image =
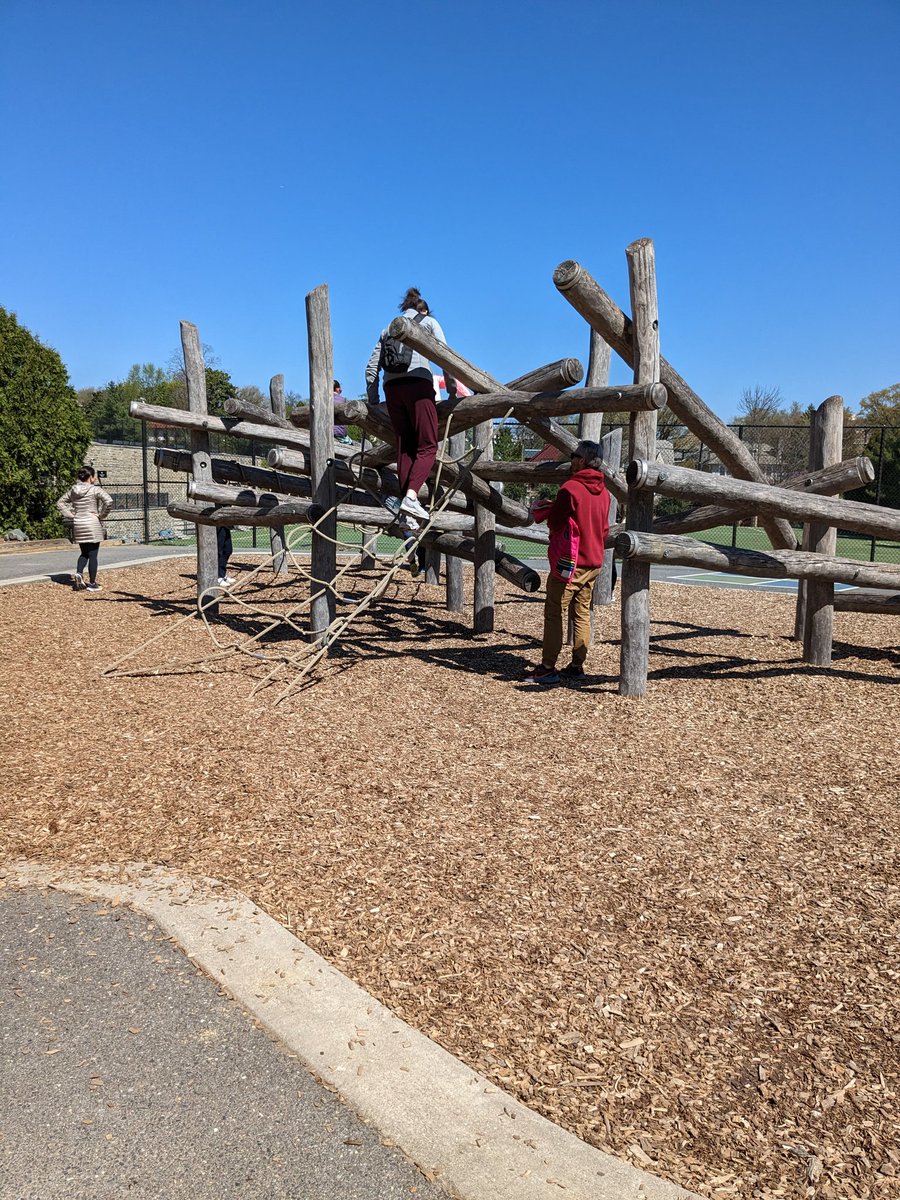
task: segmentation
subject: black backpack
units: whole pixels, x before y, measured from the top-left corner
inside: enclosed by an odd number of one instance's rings
[[[380,364],[381,368],[395,374],[405,373],[410,367],[412,356],[412,348],[407,345],[392,338],[386,333],[381,340],[381,349]],[[414,318],[414,322],[418,324],[422,322],[426,314],[419,313]]]

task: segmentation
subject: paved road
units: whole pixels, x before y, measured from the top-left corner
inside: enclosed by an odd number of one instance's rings
[[[34,550],[24,549],[0,553],[0,586],[11,584],[51,580],[57,582],[69,584],[74,571],[78,554],[77,546],[66,546],[61,548]],[[189,549],[142,545],[103,545],[100,550],[99,561],[100,572],[116,566],[133,565],[175,557],[195,556],[193,548]]]
[[[70,896],[4,889],[0,899],[0,1200],[156,1200],[160,1197],[200,1200],[340,1200],[447,1200],[399,1151],[381,1145],[380,1138],[261,1030],[145,918],[126,909],[102,906]]]

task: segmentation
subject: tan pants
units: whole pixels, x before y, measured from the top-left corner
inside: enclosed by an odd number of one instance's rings
[[[574,636],[572,662],[582,667],[586,658],[591,638],[591,624],[590,615],[593,584],[600,572],[600,568],[578,568],[568,584],[553,576],[548,576],[546,587],[542,656],[542,666],[554,669],[562,648],[564,636],[564,625],[571,604],[573,618]]]

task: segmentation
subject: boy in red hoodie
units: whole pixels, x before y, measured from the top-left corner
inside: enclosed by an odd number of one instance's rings
[[[574,628],[573,660],[561,673],[567,677],[584,677],[584,665],[591,637],[590,613],[592,589],[603,563],[605,543],[609,527],[609,498],[600,464],[600,447],[593,441],[581,441],[571,456],[570,475],[553,502],[537,502],[531,510],[536,521],[547,521],[550,534],[548,553],[550,568],[546,589],[542,654],[541,664],[527,672],[527,678],[538,684],[552,684],[561,681],[555,664],[562,649],[565,618],[571,604]]]

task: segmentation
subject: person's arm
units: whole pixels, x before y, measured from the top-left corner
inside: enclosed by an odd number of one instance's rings
[[[57,500],[56,505],[66,523],[70,523],[74,522],[75,514],[72,502],[72,489],[70,488],[64,495]]]
[[[369,359],[365,371],[365,376],[367,388],[367,399],[370,404],[379,404],[378,379],[380,366],[382,343],[379,337]]]
[[[96,495],[98,517],[102,522],[107,517],[112,510],[113,506],[112,498],[103,489],[98,487]]]

